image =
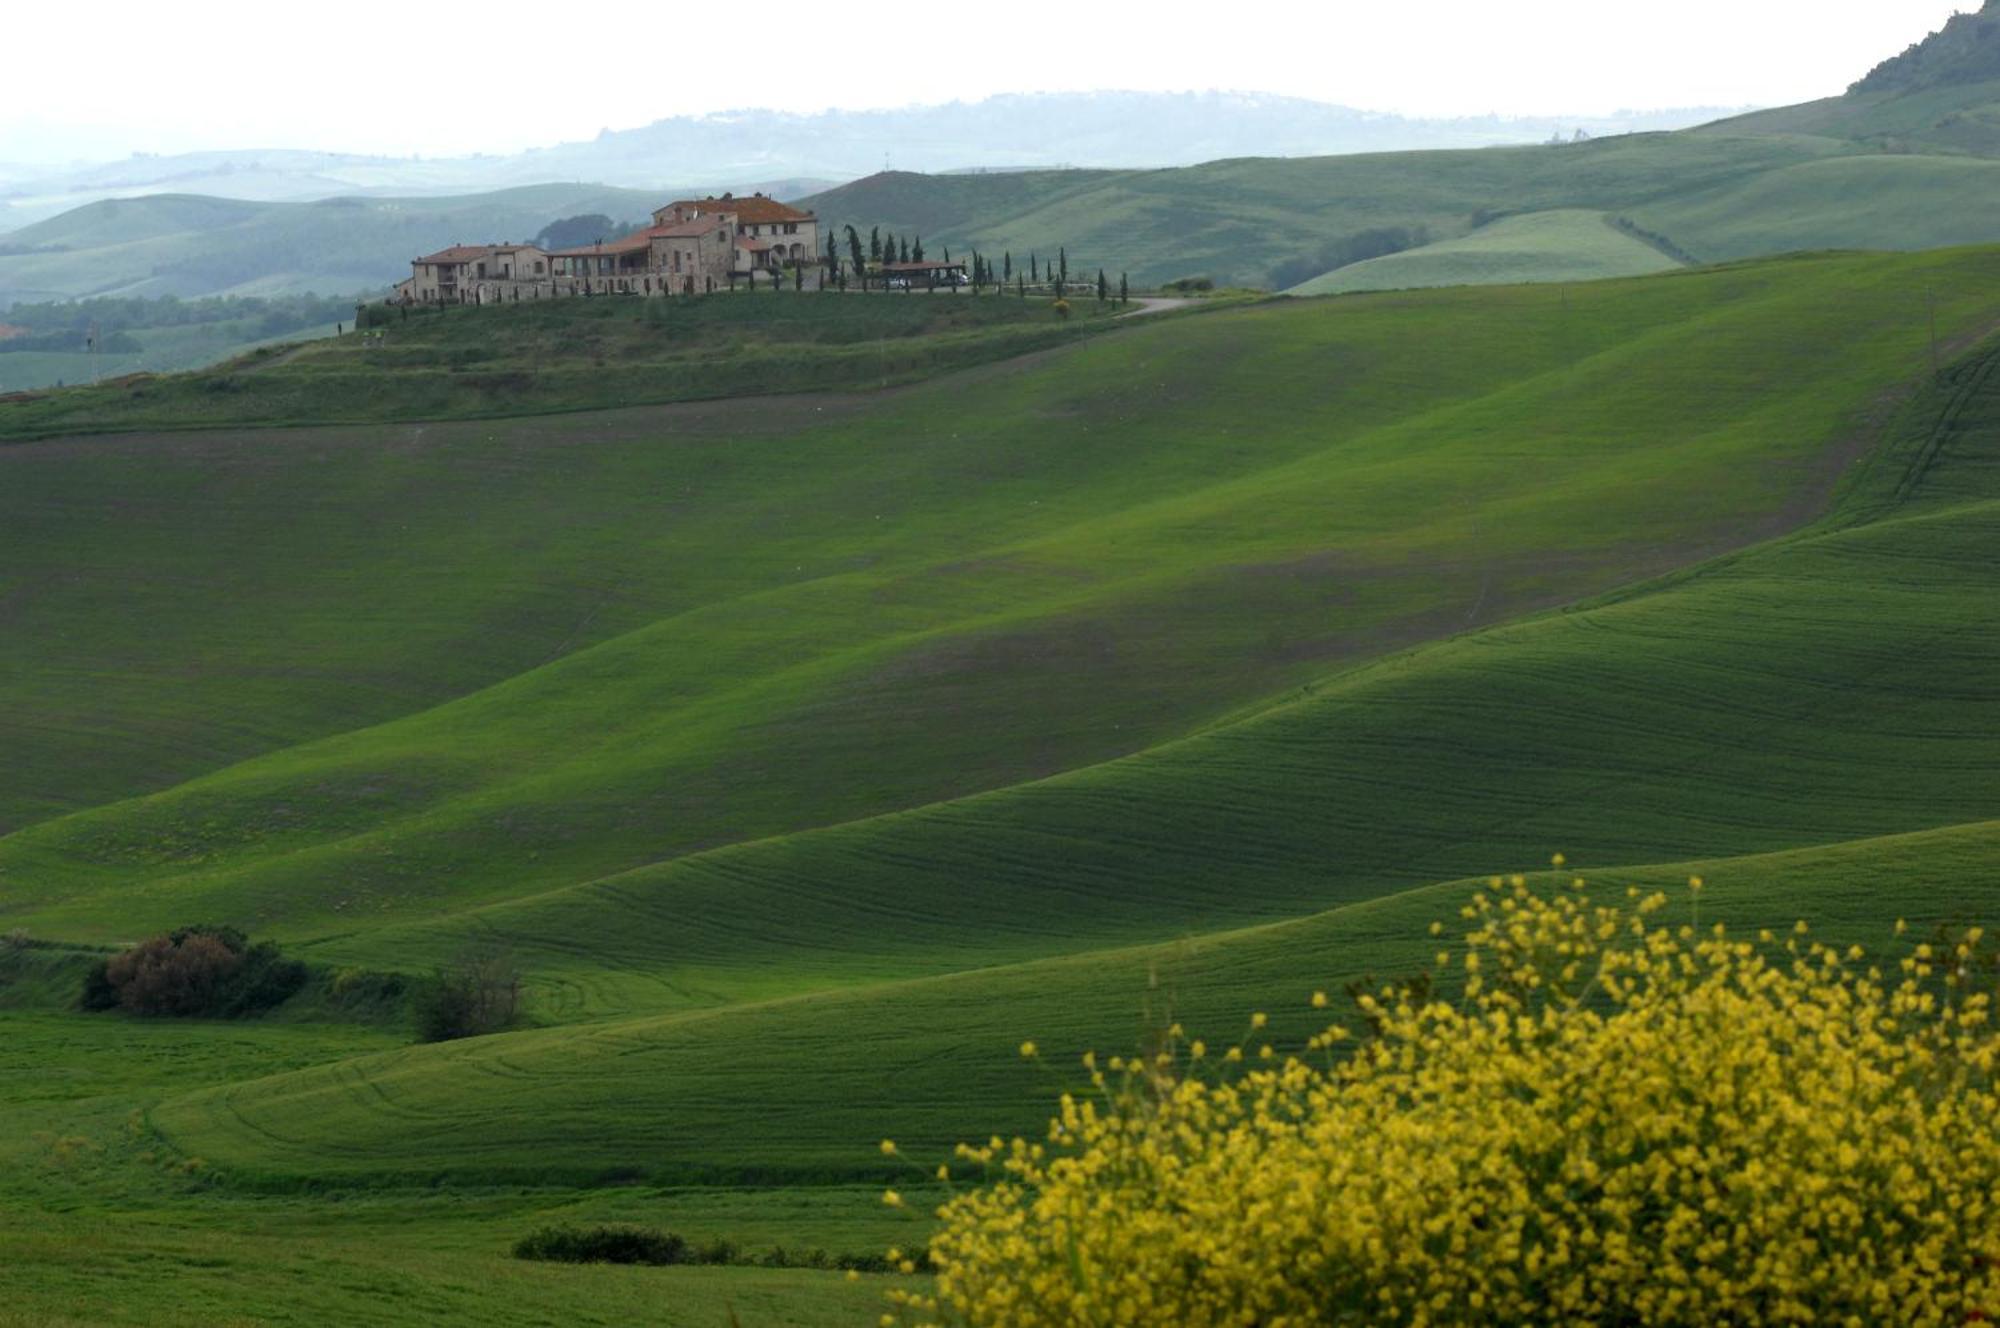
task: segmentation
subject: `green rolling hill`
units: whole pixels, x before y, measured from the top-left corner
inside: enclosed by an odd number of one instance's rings
[[[1609,216],[1585,211],[1553,211],[1503,219],[1483,227],[1462,239],[1437,243],[1341,267],[1291,289],[1288,294],[1313,295],[1465,285],[1486,285],[1587,280],[1640,275],[1672,269],[1680,264],[1661,249],[1615,226]]]
[[[1621,880],[1663,884],[1697,871],[1721,887],[1711,906],[1743,924],[1782,925],[1798,912],[1882,939],[1893,916],[1943,920],[1992,909],[2000,740],[1992,545],[2000,530],[2000,351],[1989,350],[1907,407],[1830,517],[1796,535],[1582,607],[1412,650],[1257,715],[1120,762],[936,810],[754,845],[713,865],[719,879],[626,876],[578,897],[541,899],[488,915],[520,944],[611,959],[654,975],[653,1004],[676,1004],[671,956],[699,961],[717,987],[725,953],[798,982],[900,950],[977,971],[694,1012],[661,1014],[316,1069],[175,1101],[157,1119],[185,1148],[270,1176],[456,1173],[468,1178],[585,1177],[631,1170],[665,1180],[717,1171],[872,1169],[851,1141],[875,1128],[940,1149],[966,1131],[962,1101],[1025,1099],[1035,1077],[1007,1060],[1011,1031],[1073,1049],[1128,1041],[1148,969],[1171,973],[1178,1007],[1226,1036],[1231,1013],[1364,974],[1422,966],[1423,928],[1467,887],[1419,887],[1483,863],[1522,863],[1553,843]],[[1309,920],[1146,950],[989,968],[1036,919],[1069,940],[1113,920],[1104,940],[1205,932],[1233,905],[1297,911],[1347,899]],[[801,1061],[821,1066],[810,1087],[778,1088]],[[511,1089],[485,1110],[476,1085],[498,1074]],[[1030,1129],[1031,1098],[1002,1123]],[[587,1099],[593,1130],[567,1114]],[[727,1075],[708,1068],[727,1046]]]
[[[644,216],[661,201],[648,192],[594,185],[546,184],[480,194],[427,198],[332,198],[310,202],[252,202],[192,195],[161,195],[97,202],[8,233],[0,244],[0,311],[9,305],[101,295],[194,297],[294,293],[346,294],[380,291],[409,275],[409,259],[453,243],[527,238],[558,217],[599,212],[621,220]]]
[[[1296,287],[1317,255],[1325,281],[1305,284],[1310,293],[1461,281],[1582,280],[1643,270],[1634,250],[1613,258],[1602,235],[1534,214],[1584,211],[1628,218],[1666,244],[1666,253],[1707,263],[1814,248],[1908,249],[1996,241],[1992,160],[2000,157],[2000,13],[1990,1],[1978,15],[1959,15],[1937,34],[1871,73],[1843,96],[1737,117],[1693,129],[1557,146],[1279,160],[1243,159],[1169,171],[1053,173],[947,179],[885,173],[816,196],[822,214],[862,226],[883,225],[993,252],[1067,248],[1075,270],[1108,266],[1152,283],[1201,273],[1222,283]],[[1386,230],[1400,232],[1413,249],[1374,273],[1349,271],[1356,240]]]
[[[1869,74],[1844,95],[1687,129],[1549,146],[1229,160],[1158,170],[1047,170],[959,175],[884,172],[802,199],[832,225],[920,234],[934,247],[1048,257],[1066,249],[1073,273],[1089,280],[1100,267],[1147,285],[1200,274],[1226,285],[1290,288],[1393,247],[1424,251],[1412,285],[1448,280],[1579,280],[1642,271],[1640,252],[1537,214],[1598,213],[1635,222],[1658,252],[1699,263],[1828,248],[1903,249],[1997,242],[1991,162],[2000,158],[2000,72],[1993,60],[2000,15],[1988,4]],[[0,249],[0,304],[107,294],[347,293],[382,289],[406,275],[410,256],[457,240],[522,238],[559,216],[600,211],[616,218],[638,217],[662,200],[643,190],[548,184],[461,197],[266,203],[170,195],[98,202],[8,234]],[[1319,289],[1360,289],[1368,274],[1351,274]]]
[[[0,444],[0,934],[0,1084],[0,1263],[25,1271],[0,1323],[197,1321],[223,1289],[253,1321],[333,1314],[394,1324],[454,1317],[620,1323],[660,1302],[669,1322],[815,1322],[868,1313],[879,1288],[792,1269],[554,1270],[503,1259],[508,1241],[541,1220],[634,1220],[770,1245],[863,1249],[923,1236],[870,1204],[884,1134],[917,1151],[1036,1125],[1075,1052],[1126,1049],[1168,1008],[1220,1044],[1257,1008],[1291,1036],[1313,990],[1421,968],[1474,881],[1566,853],[1595,879],[1663,886],[1705,875],[1702,919],[1775,926],[1807,913],[1844,940],[1994,913],[1999,782],[2000,248],[1810,256],[1591,282],[1353,293],[1085,326],[1047,344],[1017,303],[937,315],[929,301],[800,302],[760,337],[704,323],[716,360],[813,365],[900,340],[904,385],[505,418],[464,382],[542,355],[558,381],[578,357],[651,374],[663,331],[636,304],[587,309],[596,324],[522,325],[496,365],[452,361],[495,311],[455,311],[372,350],[320,347],[268,369],[282,392],[202,388],[251,370],[196,376],[91,418],[121,431]],[[149,1022],[63,1010],[92,946],[199,919],[240,925],[333,972],[424,973],[474,943],[504,943],[528,978],[531,1027],[419,1047],[391,1019],[343,1011],[325,984],[261,1022]],[[373,373],[372,419],[284,428],[320,377],[350,387]],[[200,397],[228,398],[229,426],[201,428]],[[1047,1048],[1054,1076],[1011,1050],[1029,1036]]]

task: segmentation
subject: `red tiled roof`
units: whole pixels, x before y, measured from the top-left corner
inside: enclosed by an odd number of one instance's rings
[[[759,194],[746,197],[720,198],[712,196],[702,200],[680,200],[668,206],[672,208],[699,209],[702,213],[719,212],[733,212],[744,224],[764,224],[810,220],[814,215]]]
[[[739,237],[736,242],[738,248],[753,252],[766,252],[772,247],[770,243],[762,240]]]
[[[690,222],[672,225],[643,228],[612,240],[553,252],[550,257],[579,257],[628,253],[648,249],[654,239],[698,238],[725,225],[719,218],[709,217]]]
[[[627,253],[649,248],[653,238],[662,233],[664,228],[646,228],[606,242],[556,251],[550,257],[573,257]]]
[[[707,215],[694,220],[667,226],[652,228],[650,233],[666,238],[691,238],[706,234],[720,228],[725,224],[719,216]]]
[[[455,245],[414,261],[424,264],[454,264],[470,262],[487,256],[494,251],[492,246],[478,245],[473,246]]]

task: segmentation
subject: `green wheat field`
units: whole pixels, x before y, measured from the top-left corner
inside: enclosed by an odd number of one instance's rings
[[[875,1145],[942,1162],[956,1141],[1037,1130],[1081,1052],[1126,1050],[1168,1018],[1228,1039],[1257,1008],[1287,1037],[1308,1028],[1312,991],[1424,968],[1428,935],[1489,872],[1535,871],[1559,851],[1593,880],[1656,886],[1703,875],[1702,918],[1874,942],[1893,927],[1995,918],[2000,900],[2000,248],[1809,254],[1688,269],[1589,211],[1560,211],[1339,271],[1327,297],[1216,301],[1129,319],[1086,298],[1062,321],[1040,299],[762,294],[673,309],[618,302],[444,311],[187,375],[0,404],[0,1325],[868,1323],[899,1278],[772,1266],[638,1268],[522,1262],[511,1243],[548,1223],[633,1222],[770,1253],[921,1245],[926,1220],[880,1204],[882,1185],[934,1194]],[[111,948],[194,922],[234,925],[311,966],[306,990],[262,1018],[176,1021],[77,1010],[82,975]],[[525,1015],[509,1032],[420,1044],[396,1001],[353,999],[394,974],[416,981],[475,946],[504,947],[525,980]],[[1469,269],[1524,283],[1556,248],[1610,279],[1465,286]],[[1838,191],[1841,158],[1769,186]]]

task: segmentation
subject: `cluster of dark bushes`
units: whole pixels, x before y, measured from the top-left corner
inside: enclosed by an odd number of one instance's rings
[[[490,945],[468,949],[451,968],[440,969],[416,988],[412,1004],[419,1041],[437,1042],[497,1032],[512,1024],[521,1011],[523,977],[506,949]]]
[[[1213,279],[1205,276],[1192,276],[1180,278],[1166,283],[1160,288],[1166,292],[1185,295],[1211,291],[1215,288]]]
[[[122,1009],[141,1016],[230,1018],[260,1013],[282,1003],[304,987],[308,975],[305,963],[284,958],[275,942],[251,943],[242,932],[230,926],[190,926],[148,939],[92,965],[86,975],[80,1004],[88,1011]]]
[[[1372,259],[1386,256],[1430,244],[1430,235],[1426,226],[1373,228],[1327,242],[1311,253],[1294,257],[1276,265],[1269,274],[1268,283],[1272,290],[1286,290],[1327,272]]]
[[[842,1270],[875,1273],[894,1272],[897,1267],[883,1254],[831,1254],[822,1249],[790,1250],[780,1246],[754,1256],[732,1241],[720,1238],[702,1243],[691,1242],[678,1234],[645,1227],[607,1225],[584,1228],[564,1225],[541,1228],[517,1240],[511,1252],[519,1259],[573,1263],[604,1263],[654,1265],[713,1265]],[[921,1268],[928,1263],[928,1251],[919,1247],[904,1255]]]

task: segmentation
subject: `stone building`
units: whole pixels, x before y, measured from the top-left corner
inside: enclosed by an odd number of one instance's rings
[[[412,276],[396,288],[399,296],[416,303],[446,303],[473,302],[482,283],[548,280],[552,270],[550,256],[534,246],[525,244],[467,245],[459,244],[412,261]]]
[[[487,303],[578,295],[615,294],[661,295],[705,293],[738,278],[818,263],[822,250],[816,215],[759,194],[740,198],[730,195],[672,202],[653,212],[653,224],[612,240],[548,253],[523,245],[456,246],[413,261],[411,278],[397,287],[396,299],[414,303]]]

